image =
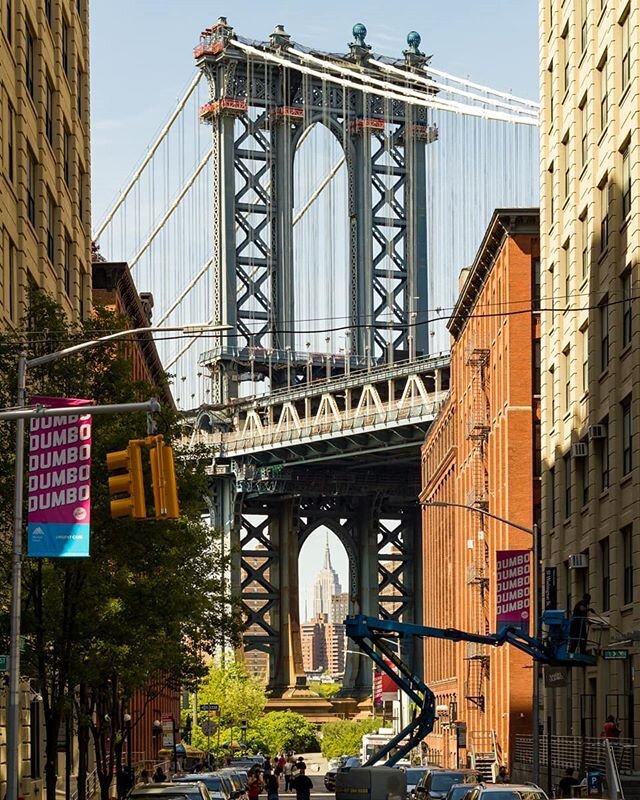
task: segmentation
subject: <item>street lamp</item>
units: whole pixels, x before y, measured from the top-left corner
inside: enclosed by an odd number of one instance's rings
[[[541,627],[540,612],[538,595],[541,584],[540,573],[540,547],[538,526],[534,523],[532,528],[520,524],[488,511],[466,504],[454,502],[433,500],[420,503],[425,507],[448,507],[465,509],[489,517],[528,534],[532,537],[532,553],[534,564],[534,568],[532,572],[532,588],[530,595],[532,613],[534,620],[534,636],[539,640],[541,636]],[[537,784],[539,780],[540,724],[539,706],[540,676],[538,662],[534,660],[533,668],[532,749],[532,773],[533,782]]]
[[[20,352],[17,370],[17,407],[5,415],[16,417],[16,439],[14,493],[14,526],[12,550],[12,586],[10,618],[9,684],[8,689],[6,762],[7,766],[7,800],[18,800],[20,713],[19,675],[20,667],[21,592],[24,479],[24,438],[26,410],[26,377],[28,368],[47,364],[92,347],[129,336],[144,333],[180,331],[189,334],[224,331],[230,329],[229,325],[195,325],[177,326],[148,326],[120,331],[71,346],[55,352],[29,359],[24,351]],[[138,403],[122,404],[111,407],[122,412],[160,409],[156,400],[149,403]],[[105,407],[87,407],[84,412],[105,413]]]
[[[132,741],[131,737],[132,731],[132,719],[131,714],[125,713],[123,716],[123,720],[125,728],[125,733],[127,740],[127,764],[129,772],[129,776],[131,776],[132,758]]]

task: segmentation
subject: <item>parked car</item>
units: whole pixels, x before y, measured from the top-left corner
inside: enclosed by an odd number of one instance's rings
[[[196,782],[200,782],[204,783],[208,790],[212,800],[235,800],[234,788],[228,777],[219,774],[215,772],[209,773],[194,773],[172,778],[172,783]]]
[[[246,788],[248,781],[246,772],[240,770],[233,767],[227,767],[219,770],[219,774],[226,777],[231,783],[233,787],[233,792],[232,796],[234,800],[243,800],[246,796]]]
[[[140,785],[133,788],[127,797],[137,800],[211,800],[208,790],[204,782],[199,780],[191,782],[169,782]]]
[[[427,770],[427,767],[406,767],[403,771],[405,772],[407,784],[407,795],[413,798],[415,795],[415,790],[422,777]]]
[[[465,800],[548,800],[546,793],[539,787],[534,784],[496,784],[483,782],[472,788],[465,797]]]
[[[337,766],[327,771],[324,777],[324,784],[327,791],[334,792],[336,788],[336,774],[341,771],[347,771],[353,768],[361,767],[361,761],[360,757],[354,756],[345,756],[340,758]]]
[[[470,791],[472,785],[468,783],[456,783],[451,785],[444,800],[463,800]]]
[[[428,769],[425,774],[416,787],[416,794],[420,800],[443,800],[452,784],[465,783],[472,783],[476,784],[480,782],[483,777],[475,770],[470,770]]]

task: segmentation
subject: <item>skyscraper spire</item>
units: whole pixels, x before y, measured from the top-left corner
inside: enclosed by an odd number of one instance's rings
[[[323,569],[333,570],[331,562],[329,546],[328,531],[326,535],[325,555],[324,560]]]

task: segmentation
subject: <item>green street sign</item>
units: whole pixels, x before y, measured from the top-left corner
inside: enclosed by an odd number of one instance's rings
[[[9,656],[7,655],[0,655],[0,672],[6,672],[8,669]]]
[[[626,660],[628,657],[628,649],[603,649],[603,658],[606,660]]]

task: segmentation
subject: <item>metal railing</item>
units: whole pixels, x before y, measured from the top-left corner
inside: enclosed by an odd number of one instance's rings
[[[99,784],[97,767],[95,768],[87,774],[85,785],[86,796],[87,800],[95,795],[99,790]],[[71,800],[78,800],[79,794],[79,790],[77,787],[71,794]]]
[[[571,767],[582,772],[588,769],[597,769],[605,772],[607,761],[607,749],[604,739],[592,737],[551,736],[550,744],[548,735],[542,735],[540,739],[539,760],[541,766],[548,766],[549,743],[551,748],[551,768],[561,770]],[[632,773],[634,766],[634,740],[621,738],[616,740],[610,740],[611,748],[618,770],[622,774]],[[516,735],[513,756],[514,763],[525,767],[532,765],[533,751],[532,736]]]

